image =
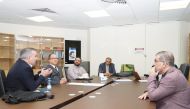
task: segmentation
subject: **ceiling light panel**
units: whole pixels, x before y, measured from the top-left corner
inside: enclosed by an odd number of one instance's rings
[[[53,20],[45,16],[36,16],[32,17],[28,17],[26,18],[32,21],[39,22],[46,22],[53,21]]]
[[[104,17],[111,16],[104,10],[98,10],[94,11],[90,11],[84,12],[86,15],[92,18]]]
[[[175,9],[186,8],[188,6],[189,2],[189,0],[179,0],[181,1],[176,1],[162,2],[160,4],[160,10],[170,10]]]

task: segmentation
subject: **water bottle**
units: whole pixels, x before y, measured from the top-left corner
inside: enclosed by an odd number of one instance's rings
[[[52,90],[51,82],[51,78],[48,78],[47,85],[47,96],[51,95],[51,88]]]

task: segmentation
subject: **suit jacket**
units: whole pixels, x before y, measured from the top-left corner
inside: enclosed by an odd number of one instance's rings
[[[105,63],[101,63],[99,66],[98,74],[101,73],[106,73],[106,64]],[[113,74],[115,74],[116,73],[115,66],[112,62],[109,66],[109,72]]]
[[[49,77],[51,78],[51,84],[55,85],[56,84],[60,84],[60,81],[63,76],[63,73],[61,68],[57,67],[59,69],[57,69],[51,65],[50,64],[46,66],[48,67],[46,68],[51,68],[52,69],[52,73]]]
[[[190,87],[189,87],[186,79],[183,74],[182,74],[180,70],[176,69],[175,67],[171,67],[165,74],[159,82],[156,78],[157,77],[150,76],[148,79],[148,96],[151,101],[156,101],[156,109],[190,109]]]
[[[34,75],[33,71],[30,65],[23,60],[22,59],[18,59],[16,62],[9,71],[7,76],[5,85],[8,92],[9,91],[15,91],[19,90],[30,91],[34,91],[44,80],[45,82],[45,77],[41,76],[43,75],[39,76],[38,74],[36,75]]]

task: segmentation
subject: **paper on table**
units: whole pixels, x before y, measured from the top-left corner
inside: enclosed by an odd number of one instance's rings
[[[89,86],[103,86],[105,84],[101,83],[82,83],[70,82],[72,83],[68,83],[68,85],[76,85]]]
[[[129,79],[118,79],[114,81],[118,82],[122,82],[129,81],[133,81]]]
[[[89,78],[88,74],[87,73],[83,73],[85,74],[81,74],[83,75],[78,78]]]
[[[149,82],[146,80],[137,80],[140,82]]]

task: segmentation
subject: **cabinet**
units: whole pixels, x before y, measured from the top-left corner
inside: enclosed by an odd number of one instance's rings
[[[15,60],[15,38],[13,34],[8,34],[0,33],[0,69],[2,69],[7,73],[10,68],[13,64]]]
[[[63,67],[64,65],[64,38],[45,37],[39,36],[27,36],[19,35],[17,36],[16,37],[16,58],[18,58],[21,49],[29,47],[37,49],[38,55],[38,59],[34,68],[34,72],[36,72],[40,70],[41,68],[42,67],[47,65],[48,63],[48,57],[50,53],[52,53],[56,54],[59,60],[58,66]]]
[[[64,38],[50,37],[37,36],[33,36],[17,35],[0,33],[0,69],[2,69],[7,73],[11,67],[19,57],[19,56],[21,49],[29,47],[37,49],[38,54],[38,58],[36,64],[36,65],[34,68],[34,72],[36,72],[40,70],[42,66],[46,66],[48,63],[48,56],[51,52],[52,53],[56,54],[59,60],[58,66],[63,67],[64,67]]]

